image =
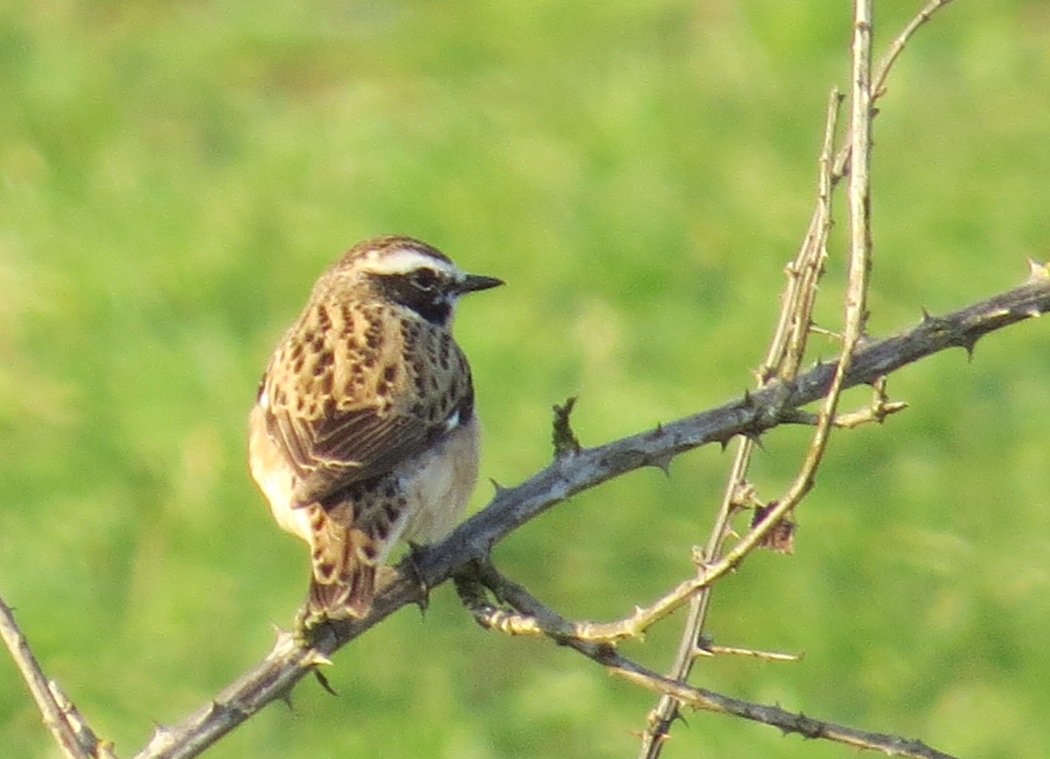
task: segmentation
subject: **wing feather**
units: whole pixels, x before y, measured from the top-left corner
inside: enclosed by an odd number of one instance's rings
[[[465,417],[471,413],[473,396],[466,359],[452,340],[430,325],[414,325],[412,330],[404,330],[398,313],[380,311],[355,318],[353,331],[346,329],[349,320],[322,304],[309,311],[287,333],[264,378],[260,394],[268,432],[297,476],[292,495],[295,507],[325,501],[358,482],[384,474],[400,462],[416,454],[449,429],[449,422],[457,413]]]

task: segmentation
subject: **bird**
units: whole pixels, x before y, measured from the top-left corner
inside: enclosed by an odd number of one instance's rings
[[[455,308],[461,296],[505,284],[500,278],[465,273],[438,249],[409,236],[381,236],[354,245],[316,281],[305,308],[281,337],[260,382],[256,400],[249,416],[249,468],[279,527],[305,540],[312,554],[309,593],[299,621],[307,629],[325,620],[366,617],[374,604],[377,572],[400,542],[415,546],[439,541],[452,530],[473,491],[478,474],[479,434],[470,364],[451,333]]]

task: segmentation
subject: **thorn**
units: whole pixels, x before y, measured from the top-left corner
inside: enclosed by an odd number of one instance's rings
[[[291,689],[289,689],[278,695],[278,697],[283,704],[291,711],[294,711],[294,706]]]
[[[301,649],[311,648],[310,638],[311,632],[304,627],[300,620],[304,610],[300,610],[296,617],[295,628],[291,631],[286,631],[274,625],[277,635],[270,656],[280,656]]]
[[[972,362],[975,348],[978,338],[974,337],[975,338],[964,338],[961,342],[961,346],[967,353],[968,362]]]
[[[745,389],[742,401],[743,405],[747,408],[753,408],[755,404],[754,405],[754,400],[750,390],[749,389]]]
[[[761,436],[761,432],[746,431],[741,433],[754,445],[761,450],[765,451]]]
[[[316,649],[311,649],[307,654],[304,661],[304,666],[314,667],[325,666],[333,666],[333,661],[325,654]]]
[[[690,554],[690,560],[697,568],[707,570],[711,563],[706,559],[705,552],[703,547],[694,545],[691,549]]]
[[[151,743],[155,741],[166,741],[175,733],[174,729],[166,725],[158,723],[154,725],[153,734],[151,739]]]
[[[735,484],[731,494],[730,505],[738,509],[749,508],[758,502],[756,489],[752,482],[744,480]]]
[[[274,648],[278,649],[293,648],[297,646],[297,636],[292,632],[284,629],[275,622],[271,625],[276,637]]]
[[[497,481],[493,478],[489,478],[489,480],[494,489],[495,493],[497,497],[509,489],[502,485]]]
[[[674,457],[674,453],[668,453],[658,456],[652,457],[650,461],[650,465],[658,469],[664,473],[664,475],[670,477],[670,466],[671,462]]]
[[[933,317],[931,315],[925,307],[921,307],[922,319],[922,324],[927,324],[933,321]]]
[[[333,696],[338,696],[338,694],[330,684],[327,678],[319,669],[313,669],[313,674],[323,689]]]
[[[1028,258],[1029,275],[1027,281],[1032,283],[1050,280],[1050,261],[1046,264],[1040,264],[1031,258]]]
[[[811,426],[815,426],[819,420],[819,416],[815,413],[803,411],[796,409],[791,409],[784,412],[781,416],[781,422],[788,424],[795,424]]]

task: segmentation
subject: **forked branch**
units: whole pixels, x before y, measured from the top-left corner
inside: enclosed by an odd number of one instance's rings
[[[853,748],[874,750],[884,755],[917,759],[955,759],[919,741],[856,729],[789,712],[776,706],[762,705],[734,698],[663,676],[621,655],[611,643],[582,637],[588,632],[578,624],[562,618],[521,586],[504,577],[487,561],[478,561],[456,577],[457,588],[464,603],[482,626],[510,634],[543,634],[591,659],[612,673],[644,688],[697,710],[726,714],[772,726],[786,734],[796,733],[808,738],[818,738],[843,744]],[[485,595],[486,588],[515,610],[511,611],[490,603]]]

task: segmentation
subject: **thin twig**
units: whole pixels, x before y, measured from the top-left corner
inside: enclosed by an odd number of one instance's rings
[[[805,239],[795,259],[786,267],[787,281],[777,326],[761,370],[757,373],[760,388],[774,377],[792,380],[801,364],[810,330],[817,289],[827,255],[827,238],[831,228],[831,168],[839,107],[842,99],[836,88],[829,95],[826,113],[824,139],[819,161],[818,203]],[[747,436],[737,439],[734,457],[719,510],[707,544],[700,555],[700,567],[719,559],[731,532],[732,518],[739,509],[737,494],[745,487],[755,441]],[[674,680],[687,681],[700,651],[698,645],[708,613],[711,595],[710,586],[704,585],[692,595],[676,657],[668,676]],[[678,702],[665,694],[648,716],[639,751],[640,759],[655,759],[661,751],[665,738],[678,716]]]
[[[853,162],[859,167],[850,187],[851,232],[850,281],[847,296],[846,334],[836,377],[821,414],[814,420],[817,428],[799,474],[785,495],[778,499],[730,556],[720,558],[728,534],[733,508],[732,494],[745,484],[754,442],[747,438],[739,440],[722,503],[703,556],[706,563],[693,581],[703,588],[693,596],[670,677],[681,681],[689,678],[709,608],[711,585],[721,574],[736,566],[753,546],[758,545],[791,512],[811,488],[833,426],[855,425],[869,419],[882,420],[885,416],[906,406],[888,402],[881,384],[876,403],[866,415],[859,414],[840,419],[836,413],[843,382],[856,346],[864,333],[870,252],[870,189],[869,170],[874,99],[883,93],[886,78],[910,37],[945,1],[930,2],[897,37],[879,67],[877,91],[873,93],[870,82],[871,70],[872,10],[870,0],[858,0],[855,10],[850,140],[836,159],[832,159],[839,94],[834,89],[829,97],[821,154],[817,204],[799,254],[787,268],[788,284],[782,297],[780,317],[759,377],[762,382],[776,375],[787,380],[793,379],[802,362],[812,323],[812,315],[827,255],[826,242],[832,224],[831,191]],[[640,748],[639,759],[657,759],[677,715],[677,703],[665,695],[649,715]]]
[[[785,380],[793,379],[802,361],[810,330],[817,292],[817,284],[823,273],[827,252],[827,239],[832,223],[831,203],[833,150],[841,96],[834,87],[829,95],[821,154],[819,160],[817,208],[811,220],[810,228],[796,257],[786,268],[787,282],[781,301],[780,317],[762,368],[758,373],[760,388],[776,375]],[[703,566],[709,565],[721,556],[730,533],[732,515],[737,512],[736,493],[745,485],[755,442],[751,438],[743,437],[737,441],[736,450],[719,511],[707,544],[701,556]],[[692,598],[675,661],[669,674],[673,680],[687,681],[699,652],[698,645],[708,613],[711,594],[710,585],[705,585]],[[639,752],[640,759],[655,759],[661,752],[665,737],[678,717],[678,703],[665,694],[648,717]]]
[[[930,0],[892,42],[877,67],[873,80],[871,91],[873,101],[882,97],[886,89],[886,78],[910,39],[920,27],[929,21],[935,12],[949,4],[953,0]]]
[[[97,759],[111,757],[110,745],[97,739],[56,683],[46,677],[31,650],[25,637],[14,618],[13,611],[0,597],[0,635],[19,669],[42,716],[44,722],[67,759]]]
[[[872,232],[871,225],[871,180],[870,176],[872,144],[873,102],[871,86],[873,18],[872,0],[855,0],[855,14],[852,53],[853,63],[851,97],[851,131],[850,135],[851,169],[849,192],[850,247],[845,327],[839,375],[845,376],[854,350],[866,331],[868,289],[871,267]],[[836,394],[830,392],[827,410],[829,419],[833,417],[838,398]]]
[[[781,652],[763,651],[739,647],[716,645],[703,646],[702,651],[708,655],[739,656],[774,662],[799,662],[804,658],[803,654],[790,654]]]
[[[801,469],[785,493],[724,557],[704,568],[697,579],[709,585],[739,564],[801,501],[814,485],[816,472],[826,450],[841,394],[844,389],[856,348],[864,334],[867,312],[866,306],[871,243],[870,220],[870,186],[869,173],[871,142],[871,101],[870,88],[872,23],[871,0],[855,0],[853,57],[853,85],[851,101],[851,160],[853,165],[850,188],[851,249],[843,347],[812,439]]]
[[[787,279],[785,291],[782,296],[780,316],[760,373],[762,380],[776,376],[789,381],[796,376],[804,357],[809,335],[813,332],[813,314],[818,292],[817,285],[824,272],[827,256],[827,240],[833,224],[832,206],[834,146],[842,97],[837,88],[831,88],[826,109],[824,133],[818,163],[817,203],[804,240],[794,260],[786,267]]]
[[[936,12],[949,4],[953,0],[930,0],[901,32],[890,45],[888,51],[883,57],[872,78],[872,106],[886,93],[886,82],[899,57],[913,36]],[[833,181],[836,184],[849,173],[850,148],[847,143],[837,154],[834,162]]]
[[[852,171],[849,191],[850,233],[849,281],[847,286],[845,322],[842,351],[812,439],[801,469],[783,496],[723,559],[708,569],[712,574],[731,570],[782,519],[790,513],[813,487],[816,473],[827,447],[841,394],[852,363],[854,352],[864,334],[867,317],[867,295],[870,267],[871,234],[870,223],[870,162],[872,107],[870,84],[871,60],[872,18],[871,0],[855,0],[850,137]]]

